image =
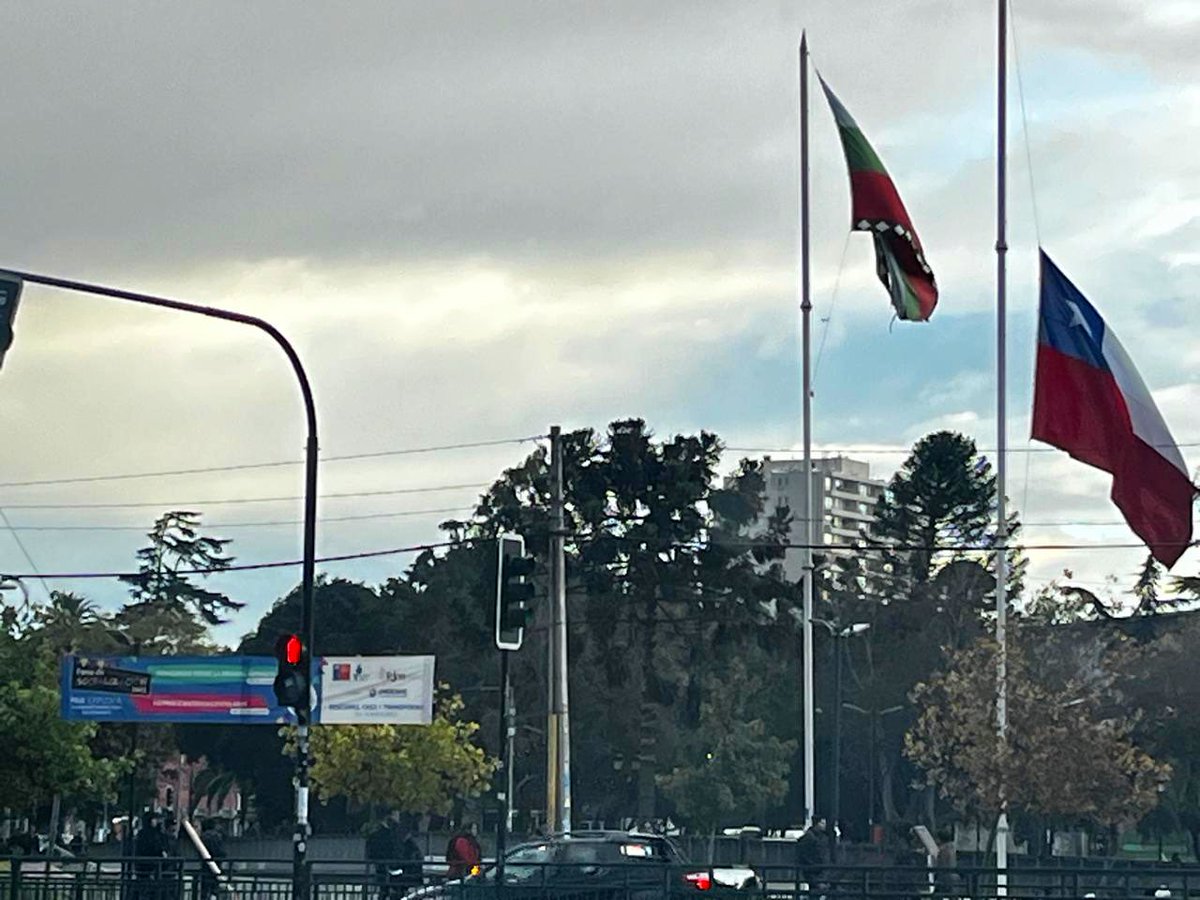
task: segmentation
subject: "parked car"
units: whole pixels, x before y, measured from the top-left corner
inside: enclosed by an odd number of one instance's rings
[[[728,897],[761,887],[754,870],[742,867],[704,867],[690,864],[676,845],[666,837],[629,832],[586,831],[553,836],[544,840],[519,845],[504,855],[503,890],[504,900],[534,900],[578,897],[641,900],[706,896]],[[494,864],[479,874],[408,892],[405,900],[490,900],[500,893],[499,870]]]

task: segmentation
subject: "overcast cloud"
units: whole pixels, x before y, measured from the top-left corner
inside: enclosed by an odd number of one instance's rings
[[[789,448],[800,440],[796,292],[796,44],[807,27],[814,61],[875,144],[899,184],[941,283],[943,301],[930,325],[893,327],[865,236],[847,238],[848,192],[840,148],[823,99],[813,93],[813,273],[821,356],[816,382],[816,439],[825,448],[870,445],[881,477],[903,458],[894,450],[934,427],[956,427],[994,448],[994,26],[991,5],[941,0],[751,2],[478,2],[317,4],[145,3],[3,6],[3,173],[0,264],[211,302],[268,317],[296,343],[315,384],[326,456],[542,434],[548,424],[602,427],[615,416],[642,415],[661,433],[708,427],[736,448]],[[1015,79],[1010,104],[1011,495],[1039,542],[1099,544],[1132,540],[1107,498],[1106,478],[1055,453],[1027,452],[1037,237],[1099,307],[1144,373],[1179,441],[1200,444],[1200,162],[1188,150],[1200,125],[1200,18],[1194,4],[1106,0],[1017,0],[1014,11],[1028,128],[1028,151]],[[299,459],[303,441],[298,398],[285,362],[265,338],[240,328],[29,287],[0,384],[0,482]],[[0,488],[0,504],[18,527],[96,526],[131,530],[20,531],[37,567],[52,572],[128,569],[142,529],[163,508],[184,501],[297,496],[299,467],[117,482]],[[450,490],[322,500],[321,554],[352,553],[437,539],[436,524],[531,448],[529,444],[324,464],[323,493],[472,485]],[[248,562],[297,556],[300,504],[196,504]],[[1031,553],[1034,582],[1068,568],[1092,583],[1133,571],[1140,552],[1089,549]],[[252,605],[222,636],[245,632],[296,572],[221,577],[219,585]],[[407,556],[325,566],[327,572],[375,581],[404,569]],[[31,568],[11,536],[0,536],[0,572]],[[53,581],[116,603],[112,583]],[[37,504],[160,503],[138,508],[30,509]],[[1194,550],[1176,571],[1196,572]]]

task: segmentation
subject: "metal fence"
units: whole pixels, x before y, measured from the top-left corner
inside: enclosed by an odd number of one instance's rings
[[[746,883],[732,886],[719,867],[654,867],[638,863],[597,867],[523,864],[519,876],[510,875],[501,886],[493,876],[449,883],[430,865],[423,883],[428,897],[449,900],[642,900],[714,896],[769,900],[996,900],[1001,897],[1020,900],[1200,900],[1200,868],[1151,866],[1111,868],[1012,868],[1001,878],[996,870],[983,868],[936,870],[912,866],[831,866],[816,872],[785,866],[756,866]],[[292,900],[291,864],[278,860],[227,860],[221,882],[208,878],[197,860],[54,860],[26,858],[0,858],[0,900],[210,900],[215,897],[237,900]],[[420,885],[388,883],[367,863],[310,862],[312,900],[398,900]]]

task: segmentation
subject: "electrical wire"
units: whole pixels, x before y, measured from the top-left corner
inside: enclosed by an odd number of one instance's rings
[[[11,534],[14,541],[33,572],[35,577],[39,582],[48,599],[52,599],[49,587],[46,582],[46,577],[38,572],[38,567],[24,543],[13,529],[4,508],[0,508],[0,519]]]
[[[456,513],[471,513],[475,507],[446,507],[434,509],[409,510],[327,517],[319,517],[317,521],[321,526],[325,524]],[[144,525],[17,525],[5,524],[5,529],[14,532],[143,532],[147,529]],[[255,522],[205,523],[205,528],[211,530],[226,530],[248,528],[262,528],[303,525],[302,519],[290,519]]]
[[[279,460],[262,462],[167,470],[81,476],[74,476],[29,480],[0,482],[0,488],[12,488],[90,483],[160,477],[165,477],[296,466],[303,465],[305,460]],[[320,462],[325,463],[350,461],[466,449],[480,448],[534,442],[544,439],[547,435],[535,435],[526,437],[471,442],[328,456],[322,456]]]
[[[475,543],[476,539],[438,542],[386,549],[317,557],[315,563],[331,563],[373,558],[469,545]],[[303,561],[294,559],[244,564],[234,564],[217,568],[176,569],[173,574],[182,575],[209,575],[303,566]],[[142,573],[127,571],[107,571],[103,572],[86,572],[39,574],[6,573],[6,578],[19,579],[42,578],[64,580],[92,580],[125,579],[136,577]]]
[[[598,540],[655,547],[660,553],[669,550],[700,550],[715,546],[725,549],[753,550],[758,549],[808,549],[826,551],[843,550],[861,552],[873,550],[899,552],[995,552],[997,548],[989,544],[909,544],[877,542],[830,543],[826,544],[780,543],[750,540],[722,542],[716,545],[674,541],[652,542],[636,537],[606,535]],[[343,562],[438,549],[469,546],[493,539],[489,538],[464,538],[464,539],[319,557],[317,563]],[[1022,544],[1008,549],[1023,552],[1038,551],[1134,549],[1145,548],[1142,542],[1108,542],[1087,544],[1073,543]],[[303,560],[292,559],[257,563],[237,564],[219,568],[179,569],[175,575],[208,575],[302,566]],[[63,580],[83,580],[127,578],[137,576],[136,572],[71,572],[65,573],[9,573],[7,577],[19,579],[41,578]],[[1200,541],[1192,541],[1189,546],[1196,546]]]
[[[826,454],[899,455],[907,455],[913,452],[913,446],[898,447],[848,446],[826,446],[815,448],[815,452]],[[795,447],[775,448],[726,446],[724,449],[729,452],[746,453],[801,453],[800,449]],[[1007,453],[1011,455],[1021,453],[1063,453],[1059,449],[1051,447],[1027,447],[1023,448],[1008,448]],[[1187,448],[1200,447],[1200,441],[1157,444],[1147,445],[1157,448],[1166,448],[1170,447]],[[977,448],[976,454],[996,453],[996,448]]]
[[[205,506],[301,501],[303,496],[279,496],[275,497],[205,499],[178,501],[149,501],[102,503],[56,504],[7,504],[7,508],[13,510],[131,509],[140,508],[182,509]],[[477,489],[490,486],[491,482],[470,483],[368,491],[319,494],[319,499],[339,499],[402,495],[456,490]]]

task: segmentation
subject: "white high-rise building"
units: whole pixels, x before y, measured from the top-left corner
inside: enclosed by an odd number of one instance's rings
[[[820,521],[817,541],[826,545],[845,545],[860,537],[862,528],[874,520],[875,505],[885,486],[885,482],[871,479],[869,463],[838,456],[813,460],[812,486]],[[786,504],[792,515],[789,538],[790,543],[803,544],[805,536],[803,520],[807,509],[807,490],[802,460],[780,460],[766,459],[764,465],[766,503],[764,510],[768,515]],[[785,554],[784,569],[789,580],[798,581],[803,575],[801,549],[791,549]],[[829,546],[828,555],[849,555],[855,551],[835,546]]]

